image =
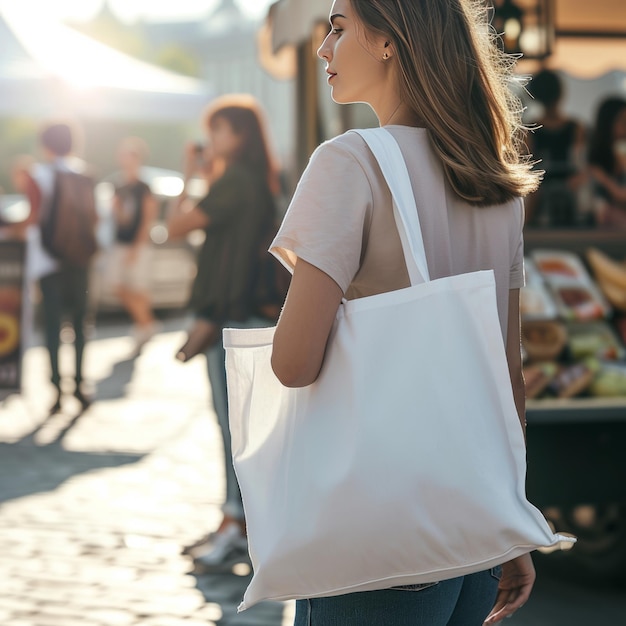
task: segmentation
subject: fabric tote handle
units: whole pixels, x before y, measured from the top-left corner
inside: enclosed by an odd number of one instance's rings
[[[375,157],[390,190],[394,201],[394,216],[402,244],[406,265],[412,285],[430,281],[430,276],[428,268],[421,227],[410,178],[403,155],[398,144],[392,134],[382,127],[372,129],[356,129],[352,131],[359,134],[366,142]]]

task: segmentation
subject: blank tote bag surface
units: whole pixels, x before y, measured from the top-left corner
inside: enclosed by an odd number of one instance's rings
[[[540,547],[555,547],[574,540],[554,534],[540,512],[527,501],[525,493],[525,444],[515,407],[497,312],[494,271],[480,271],[430,281],[416,207],[405,163],[396,141],[384,128],[360,132],[379,162],[394,199],[394,210],[412,283],[409,288],[350,301],[340,305],[319,379],[307,388],[284,388],[272,372],[270,361],[274,329],[224,329],[233,458],[242,493],[254,574],[240,611],[268,598],[278,600],[320,597],[442,580],[487,569]]]

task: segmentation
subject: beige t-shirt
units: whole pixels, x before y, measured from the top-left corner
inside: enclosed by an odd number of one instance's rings
[[[299,257],[328,274],[341,288],[348,300],[404,288],[410,284],[399,235],[395,224],[391,194],[376,160],[362,137],[355,133],[346,133],[323,144],[315,151],[300,181],[280,229],[269,250],[292,271]],[[523,202],[518,197],[506,204],[484,208],[469,205],[452,190],[446,179],[440,161],[433,151],[425,129],[402,126],[386,126],[400,145],[410,175],[423,235],[426,254],[431,279],[491,268],[495,274],[498,309],[502,333],[505,339],[508,309],[508,290],[523,287]]]

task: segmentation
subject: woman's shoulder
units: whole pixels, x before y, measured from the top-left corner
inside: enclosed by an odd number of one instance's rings
[[[235,190],[240,192],[250,188],[256,180],[258,176],[252,168],[243,163],[236,162],[229,165],[211,184],[209,188],[209,194],[214,194],[231,193]]]
[[[254,170],[246,163],[242,161],[235,161],[226,168],[221,178],[228,181],[246,179],[244,178],[249,178],[255,174]]]
[[[362,137],[356,131],[350,130],[342,134],[328,140],[321,144],[312,155],[318,158],[322,155],[325,157],[350,157],[355,160],[361,160],[369,155],[367,145]]]
[[[405,133],[410,132],[409,137],[412,141],[415,137],[414,132],[424,130],[408,127],[391,127],[385,128],[351,129],[325,142],[318,147],[317,151],[333,152],[347,154],[356,159],[369,159],[371,152],[365,139],[360,133],[360,131],[391,134],[397,141],[402,140]]]
[[[326,141],[317,147],[311,156],[307,170],[307,176],[321,171],[321,173],[340,172],[347,176],[364,176],[369,179],[372,168],[372,155],[363,138],[357,133],[350,130],[344,133]]]
[[[375,160],[364,137],[363,138],[356,129],[348,131],[321,144],[315,152],[314,156],[322,154],[326,157],[333,155],[350,159],[363,165],[368,169]],[[428,144],[426,130],[422,128],[405,126],[391,126],[386,128],[364,129],[368,132],[388,133],[395,139],[402,151],[408,150],[422,154],[430,149]]]

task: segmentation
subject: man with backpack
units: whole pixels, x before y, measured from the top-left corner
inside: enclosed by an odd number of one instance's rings
[[[62,390],[59,366],[60,331],[64,314],[67,314],[73,327],[75,352],[74,395],[85,410],[91,401],[82,388],[83,378],[83,357],[86,340],[84,326],[87,311],[89,262],[96,250],[96,215],[93,179],[84,173],[84,162],[70,156],[73,148],[74,132],[68,123],[48,123],[39,134],[40,145],[45,161],[34,166],[31,174],[40,191],[41,201],[39,207],[34,207],[28,245],[32,278],[38,278],[42,297],[45,337],[51,365],[51,380],[56,389],[56,398],[50,413],[57,413],[61,408]]]

